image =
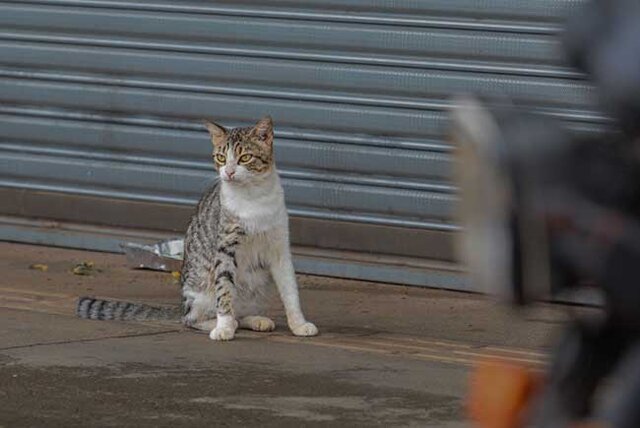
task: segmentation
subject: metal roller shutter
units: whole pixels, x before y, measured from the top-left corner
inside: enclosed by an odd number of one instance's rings
[[[450,94],[469,91],[504,95],[566,120],[572,127],[593,133],[608,120],[593,108],[595,92],[563,64],[556,37],[566,10],[583,2],[574,0],[448,0],[206,1],[43,0],[39,1],[0,1],[0,198],[0,238],[116,251],[118,239],[179,234],[202,189],[211,181],[210,148],[200,120],[206,116],[230,126],[249,124],[268,112],[276,122],[277,158],[292,219],[293,238],[301,271],[394,282],[468,289],[453,262],[451,235],[457,228],[451,217],[456,195],[450,179],[451,150],[444,137]]]

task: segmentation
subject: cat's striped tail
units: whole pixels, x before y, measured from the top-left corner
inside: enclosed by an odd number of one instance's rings
[[[88,297],[82,297],[78,299],[76,310],[76,314],[79,318],[97,320],[130,320],[134,321],[155,320],[181,320],[182,309],[178,307],[167,307],[153,306],[141,303],[137,303],[105,300]]]

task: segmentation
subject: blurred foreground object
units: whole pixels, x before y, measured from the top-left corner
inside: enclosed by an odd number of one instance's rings
[[[458,149],[458,159],[456,176],[461,192],[460,215],[466,229],[462,237],[461,250],[470,267],[472,278],[487,292],[517,303],[548,299],[558,292],[583,286],[596,287],[603,291],[609,305],[614,305],[616,314],[625,318],[625,322],[640,324],[640,288],[634,286],[640,273],[640,226],[640,165],[635,154],[636,145],[622,136],[612,135],[596,140],[579,139],[571,135],[552,119],[520,110],[512,106],[490,105],[477,98],[464,98],[458,100],[452,115],[454,140]]]
[[[588,421],[595,421],[609,427],[640,427],[640,192],[640,2],[628,0],[591,2],[569,22],[564,38],[570,61],[591,78],[600,91],[603,105],[617,122],[619,130],[590,139],[573,135],[551,118],[524,111],[506,102],[493,103],[474,97],[458,98],[452,113],[452,137],[457,148],[456,178],[461,190],[460,216],[465,229],[460,241],[461,254],[468,264],[471,278],[487,292],[515,304],[524,304],[553,298],[560,293],[587,288],[597,289],[604,298],[604,315],[595,319],[574,319],[557,348],[540,393],[525,406],[529,411],[526,420],[516,421],[512,404],[501,406],[502,416],[475,420],[483,427],[533,426],[546,428],[580,426]],[[522,385],[515,374],[511,382],[499,382],[507,395],[522,396]],[[602,395],[604,380],[614,380]],[[498,421],[512,421],[515,425],[499,425]],[[477,416],[479,406],[472,402],[471,407]],[[480,381],[491,382],[489,378],[480,376]]]
[[[532,396],[539,388],[541,384],[541,374],[526,367],[499,361],[484,361],[479,363],[471,377],[469,399],[469,412],[473,421],[482,427],[503,428],[517,428],[522,426],[530,406]]]

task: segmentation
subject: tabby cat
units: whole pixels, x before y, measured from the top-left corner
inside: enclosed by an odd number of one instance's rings
[[[189,224],[185,238],[185,251],[182,272],[182,320],[185,325],[200,329],[210,330],[210,338],[214,340],[232,340],[238,327],[259,331],[271,331],[276,327],[272,320],[262,315],[263,306],[275,284],[285,308],[289,328],[296,336],[313,336],[319,333],[316,326],[306,320],[301,310],[296,280],[289,245],[288,218],[284,202],[283,192],[275,166],[273,152],[273,125],[270,117],[264,117],[254,127],[228,129],[212,122],[206,122],[214,148],[213,159],[221,179],[203,195]],[[171,319],[178,316],[175,310],[123,302],[114,302],[82,297],[78,303],[77,313],[80,317],[95,319]]]

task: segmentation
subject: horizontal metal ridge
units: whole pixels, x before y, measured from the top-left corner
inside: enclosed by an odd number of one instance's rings
[[[34,145],[26,142],[6,142],[0,136],[0,157],[4,153],[30,153],[36,155],[44,155],[58,157],[62,159],[80,159],[126,163],[137,165],[146,165],[164,167],[183,168],[213,172],[213,167],[211,161],[195,161],[127,154],[114,154],[70,148],[60,148]],[[396,177],[374,176],[367,176],[355,174],[349,174],[334,171],[306,170],[279,168],[279,175],[285,179],[289,178],[302,180],[319,181],[330,183],[363,185],[401,189],[448,193],[453,193],[457,190],[454,186],[442,183],[404,179]]]
[[[107,86],[82,83],[58,82],[0,77],[0,99],[4,103],[24,104],[29,105],[40,103],[45,99],[48,106],[59,108],[86,109],[114,112],[120,114],[161,116],[194,120],[201,120],[209,115],[221,121],[253,121],[257,118],[269,113],[282,124],[303,128],[329,130],[344,133],[362,133],[401,136],[407,138],[417,138],[440,136],[448,122],[447,113],[443,111],[375,107],[344,104],[331,104],[323,102],[258,98],[217,94],[215,98],[208,94],[178,92],[161,90],[119,87],[117,91]]]
[[[9,28],[95,34],[114,36],[125,35],[130,37],[160,41],[180,41],[185,44],[197,43],[213,45],[221,43],[236,45],[271,46],[322,52],[329,50],[347,52],[364,51],[372,55],[395,53],[405,55],[468,58],[487,58],[496,60],[551,64],[559,62],[562,58],[559,40],[550,35],[507,33],[469,30],[465,31],[429,28],[395,27],[368,24],[354,25],[335,23],[273,19],[250,19],[232,16],[173,14],[154,12],[129,13],[112,10],[89,9],[0,4],[0,25]]]
[[[294,216],[336,221],[355,222],[376,225],[423,229],[447,232],[453,232],[461,230],[460,226],[453,224],[388,217],[341,213],[316,210],[293,208],[287,208],[289,215]],[[21,183],[11,180],[0,179],[0,187],[16,188],[59,193],[66,193],[109,198],[117,197],[123,199],[176,204],[181,205],[194,205],[198,201],[185,198],[169,198],[157,195],[143,195],[131,193],[121,193],[117,195],[113,192],[102,191],[97,189],[82,189],[69,186],[54,186],[38,183]]]
[[[277,10],[306,10],[320,13],[325,12],[337,12],[357,14],[369,14],[425,16],[460,16],[477,18],[484,17],[497,17],[502,20],[509,19],[526,20],[540,22],[559,22],[573,9],[587,0],[529,0],[525,3],[515,3],[511,0],[486,0],[479,4],[477,0],[430,0],[426,1],[404,0],[306,0],[301,3],[294,3],[289,0],[272,0],[266,4],[260,0],[243,0],[240,6],[233,0],[216,0],[205,2],[201,0],[181,0],[179,4],[170,0],[157,0],[141,2],[141,0],[5,0],[4,3],[27,3],[47,5],[66,4],[72,6],[107,4],[118,4],[126,6],[131,4],[154,8],[212,7],[245,7],[255,9],[267,8]],[[213,3],[220,6],[209,6]]]
[[[582,74],[563,66],[546,64],[533,64],[499,61],[489,61],[446,58],[433,58],[422,56],[403,56],[384,54],[369,55],[356,52],[347,53],[310,51],[302,49],[284,48],[275,49],[271,47],[218,43],[214,45],[196,42],[182,43],[167,40],[160,42],[128,38],[117,36],[102,37],[88,34],[80,35],[41,32],[9,31],[0,31],[0,39],[20,41],[46,42],[101,47],[114,47],[143,50],[200,54],[227,55],[231,56],[280,59],[349,64],[358,64],[440,70],[463,71],[512,75],[578,79],[583,77]]]
[[[129,192],[122,190],[117,190],[93,188],[86,188],[76,185],[53,184],[31,180],[4,178],[0,178],[0,186],[4,187],[33,190],[46,191],[103,197],[164,203],[182,205],[195,205],[198,199],[194,197],[184,197],[168,196],[164,194],[145,194],[138,192]]]
[[[419,15],[430,14],[449,14],[458,16],[483,17],[512,17],[540,21],[556,21],[562,19],[570,7],[575,7],[586,0],[528,0],[523,2],[508,0],[388,0],[304,0],[305,7],[323,10],[347,10],[360,13],[375,11],[382,13],[396,13],[401,12]],[[291,0],[272,0],[268,3],[273,6],[278,5],[291,8]],[[264,0],[243,0],[243,4],[253,6],[264,5]],[[220,3],[233,3],[233,0],[225,0]],[[160,0],[165,3],[171,3],[171,0]],[[155,0],[156,4],[159,0]]]
[[[434,182],[422,182],[414,180],[399,179],[395,177],[391,177],[379,176],[375,177],[371,176],[362,176],[332,173],[330,172],[321,173],[310,171],[283,169],[280,174],[284,178],[298,179],[302,180],[332,182],[337,183],[361,185],[375,187],[380,187],[393,188],[407,190],[414,190],[448,194],[457,193],[457,188],[452,185]]]
[[[280,88],[270,89],[263,89],[259,87],[246,87],[210,83],[206,84],[175,82],[170,82],[145,78],[126,76],[111,77],[104,75],[75,74],[60,72],[20,69],[14,69],[0,68],[0,77],[57,82],[79,83],[86,84],[173,91],[178,92],[208,93],[261,98],[322,102],[326,103],[347,104],[368,106],[391,107],[426,110],[443,110],[449,107],[450,103],[437,100],[428,100],[422,101],[385,96],[367,97],[350,94],[336,94],[329,90],[321,92],[307,91],[293,91]]]
[[[56,72],[98,78],[105,76],[113,80],[132,82],[140,79],[165,86],[173,85],[188,91],[208,91],[210,87],[239,88],[276,91],[284,95],[303,91],[322,96],[348,97],[367,104],[370,99],[391,101],[401,105],[447,98],[453,93],[468,92],[505,96],[520,102],[569,106],[591,106],[595,104],[595,90],[586,82],[573,79],[510,76],[499,74],[433,70],[421,70],[360,64],[354,65],[262,58],[189,54],[161,51],[146,51],[109,47],[92,47],[41,42],[0,41],[1,63],[26,73]]]
[[[453,16],[440,17],[436,15],[425,16],[396,13],[356,13],[343,11],[337,12],[308,9],[304,9],[304,4],[287,8],[274,8],[263,4],[250,7],[223,5],[218,6],[214,5],[190,4],[145,3],[134,1],[76,0],[50,0],[44,1],[24,0],[19,2],[5,1],[1,3],[12,3],[67,7],[77,7],[107,9],[115,9],[127,11],[142,11],[195,14],[203,14],[257,18],[269,18],[331,22],[344,22],[354,24],[368,24],[424,27],[429,28],[464,29],[535,34],[555,34],[561,31],[561,26],[554,23],[542,23],[538,24],[525,21],[511,20],[488,20],[466,19]]]
[[[171,129],[102,122],[84,121],[34,116],[0,114],[0,139],[10,143],[27,141],[36,147],[76,150],[135,158],[140,156],[174,161],[198,163],[211,158],[211,147],[207,132],[202,125],[194,130]],[[324,170],[352,175],[371,176],[381,175],[403,180],[426,182],[440,182],[449,179],[452,159],[447,153],[392,147],[355,145],[338,141],[321,141],[283,137],[278,131],[276,142],[276,158],[279,166],[286,169],[309,170]]]
[[[116,190],[109,190],[94,188],[85,188],[71,185],[47,184],[39,182],[32,182],[0,178],[0,186],[4,187],[73,194],[111,198],[118,198],[122,199],[183,205],[196,205],[198,198],[176,197],[159,194],[146,194]],[[306,208],[288,207],[288,213],[292,216],[307,217],[328,220],[358,222],[369,224],[383,225],[444,231],[457,231],[461,228],[454,224],[407,218],[402,218],[387,216],[378,216],[356,213],[347,213]]]
[[[376,217],[367,215],[342,213],[326,211],[292,208],[287,210],[291,216],[307,217],[328,220],[357,222],[370,224],[394,226],[399,227],[427,229],[434,230],[452,232],[461,230],[460,226],[454,224],[433,222],[410,219],[403,219],[391,217],[384,217],[380,216]]]
[[[28,105],[14,106],[0,105],[0,114],[5,114],[28,117],[46,118],[54,120],[68,120],[128,126],[156,128],[164,130],[179,131],[192,131],[203,132],[203,124],[199,122],[172,119],[121,115],[104,113],[97,111],[88,112],[84,110],[56,109],[49,107]],[[452,147],[432,139],[417,140],[380,136],[336,133],[329,131],[317,131],[309,129],[299,129],[281,126],[276,126],[276,137],[319,142],[330,142],[360,146],[366,146],[414,150],[438,153],[448,153],[452,151]],[[247,126],[249,122],[226,121],[224,126]]]
[[[27,82],[33,80],[58,83],[58,82],[98,86],[117,86],[121,88],[125,88],[202,94],[206,93],[220,95],[259,98],[270,100],[287,100],[301,102],[330,103],[336,105],[358,106],[391,109],[397,108],[418,110],[422,112],[431,111],[447,111],[452,107],[451,100],[425,100],[409,99],[397,97],[366,97],[349,94],[340,95],[328,93],[309,91],[290,91],[278,89],[271,90],[258,88],[249,88],[238,86],[173,82],[166,82],[149,79],[120,77],[111,77],[98,75],[74,74],[51,71],[27,70],[23,69],[19,70],[0,68],[0,78],[23,79]],[[578,109],[569,109],[545,108],[539,107],[533,109],[565,120],[600,123],[609,123],[610,119],[598,112]]]
[[[208,171],[137,164],[131,164],[95,159],[88,161],[84,159],[62,158],[40,154],[5,152],[0,159],[0,168],[3,178],[27,182],[44,182],[50,184],[68,185],[145,194],[159,194],[177,197],[198,197],[204,189],[215,177],[213,171]],[[451,194],[374,186],[304,180],[296,178],[283,179],[283,184],[288,202],[294,206],[313,208],[324,208],[342,212],[354,212],[392,216],[442,220],[450,218],[453,204],[457,198]]]

